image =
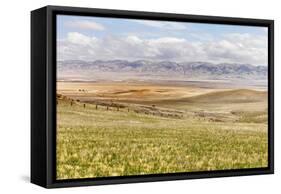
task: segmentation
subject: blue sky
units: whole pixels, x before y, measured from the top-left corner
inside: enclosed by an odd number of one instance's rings
[[[107,59],[108,58],[132,60],[144,59],[153,60],[168,60],[179,61],[202,60],[217,63],[224,62],[251,63],[255,65],[266,65],[267,61],[267,28],[263,27],[256,27],[232,25],[223,25],[198,23],[176,22],[111,18],[59,15],[57,18],[57,29],[58,55],[60,60],[74,59],[89,60]],[[135,49],[140,54],[132,56],[132,49]],[[78,52],[83,49],[83,53]],[[118,46],[119,50],[114,48]]]
[[[101,37],[110,34],[121,36],[125,36],[128,34],[137,34],[145,38],[153,38],[160,37],[166,35],[172,35],[179,38],[184,38],[192,40],[198,39],[198,37],[193,36],[193,33],[204,34],[208,34],[214,38],[219,38],[225,34],[230,33],[248,33],[258,35],[262,35],[267,36],[266,29],[267,28],[261,27],[244,26],[234,25],[208,24],[197,23],[177,22],[156,21],[148,20],[123,19],[111,18],[96,17],[74,16],[67,16],[59,15],[57,21],[58,25],[58,29],[57,34],[59,39],[66,37],[67,33],[75,30],[79,30],[79,32],[89,36],[96,35],[94,36]],[[68,23],[75,21],[80,21],[82,20],[91,21],[100,24],[106,28],[103,30],[98,30],[94,31],[90,29],[79,29],[72,27]],[[139,21],[148,21],[157,23],[178,24],[183,25],[186,29],[182,28],[182,29],[175,30],[171,28],[152,27],[138,22]]]

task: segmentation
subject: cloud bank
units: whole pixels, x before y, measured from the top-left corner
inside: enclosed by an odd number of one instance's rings
[[[169,37],[165,37],[145,39],[134,35],[124,36],[119,36],[107,35],[102,37],[90,36],[77,32],[69,32],[66,37],[57,41],[57,52],[58,60],[83,60],[87,61],[102,60],[124,59],[125,60],[155,60],[159,61],[166,60],[181,62],[186,61],[201,61],[217,63],[245,63],[255,65],[267,65],[267,38],[264,36],[255,35],[244,33],[237,33],[227,34],[218,40],[214,39],[206,41],[189,41],[183,38]],[[92,23],[85,23],[82,25],[80,21],[79,28],[91,28],[97,30],[104,30],[103,26]],[[78,24],[73,23],[69,24],[74,27],[78,27]],[[179,29],[185,26],[178,26]],[[148,23],[145,25],[153,25]],[[168,27],[164,25],[160,27]]]

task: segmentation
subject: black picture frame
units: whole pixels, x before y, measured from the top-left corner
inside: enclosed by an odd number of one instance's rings
[[[31,182],[44,187],[49,188],[80,186],[129,183],[191,179],[236,176],[266,174],[274,174],[274,20],[268,20],[224,17],[192,15],[165,13],[160,13],[118,10],[53,6],[47,6],[31,12]],[[171,21],[194,22],[201,23],[243,25],[248,26],[259,26],[268,27],[268,119],[268,168],[263,168],[245,169],[179,173],[131,176],[115,177],[93,178],[66,180],[56,180],[56,14],[71,15],[96,16],[103,17],[126,18]]]

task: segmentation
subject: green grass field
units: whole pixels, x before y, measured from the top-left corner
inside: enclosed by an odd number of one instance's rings
[[[250,168],[266,167],[268,155],[267,123],[266,112],[255,111],[248,113],[244,111],[237,111],[223,115],[224,121],[209,120],[208,115],[199,116],[186,112],[182,118],[165,117],[157,115],[139,113],[129,111],[125,108],[118,111],[114,108],[107,110],[105,106],[99,106],[97,110],[95,104],[86,104],[85,109],[82,102],[76,102],[71,106],[69,100],[59,99],[57,107],[57,179],[65,179],[131,175],[182,172]],[[181,107],[187,107],[195,111],[205,108],[213,110],[216,105],[205,105],[200,107],[196,105],[180,104]]]

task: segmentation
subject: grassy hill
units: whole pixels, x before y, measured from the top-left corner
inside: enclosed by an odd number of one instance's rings
[[[61,96],[58,98],[57,113],[57,178],[61,179],[132,175],[162,173],[184,172],[263,167],[267,166],[267,126],[265,122],[253,122],[248,120],[212,121],[198,115],[185,112],[183,118],[165,117],[157,114],[153,115],[122,108],[110,107],[107,111],[107,106],[98,106],[91,104],[79,102]],[[242,94],[248,95],[251,91],[238,90],[230,92],[214,93],[199,97],[199,102],[206,102],[206,99],[215,100],[221,95],[223,99],[238,97]],[[230,115],[234,118],[241,118],[249,113],[233,111]],[[256,118],[260,115],[251,115]],[[263,95],[261,92],[256,94]]]
[[[247,89],[234,89],[236,90],[222,91],[211,92],[209,93],[200,95],[187,98],[186,101],[191,102],[196,102],[215,103],[241,103],[252,102],[267,101],[267,92],[263,91],[258,91]]]
[[[235,90],[217,91],[207,93],[184,98],[180,98],[165,100],[156,101],[155,103],[162,104],[169,103],[167,104],[174,103],[184,103],[182,102],[191,103],[212,103],[210,104],[219,103],[238,103],[259,102],[263,102],[267,101],[267,92],[263,91],[259,91],[247,89],[233,89]]]

